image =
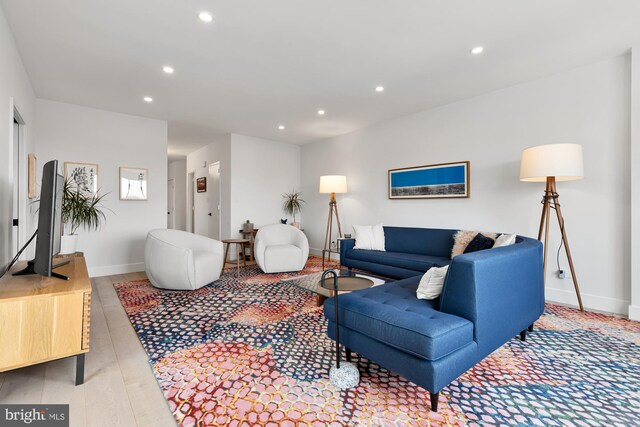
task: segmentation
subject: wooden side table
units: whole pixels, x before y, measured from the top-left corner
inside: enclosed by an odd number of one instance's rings
[[[237,264],[237,272],[236,277],[239,277],[240,273],[240,255],[242,255],[243,266],[246,267],[246,260],[244,256],[245,245],[250,243],[250,239],[225,239],[221,242],[226,245],[224,260],[222,268],[221,275],[224,270],[226,263]],[[229,247],[235,243],[236,253],[238,257],[236,261],[228,260]]]
[[[254,247],[255,235],[257,234],[258,230],[257,228],[247,231],[241,229],[239,232],[242,236],[244,240],[245,239],[249,236],[250,250],[250,256],[249,261],[253,262],[254,260]],[[244,256],[244,251],[243,254]]]

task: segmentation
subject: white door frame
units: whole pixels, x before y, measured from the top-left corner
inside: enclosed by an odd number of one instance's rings
[[[187,173],[187,231],[193,233],[195,232],[195,187],[196,183],[195,176],[196,173],[195,170]]]
[[[175,180],[176,179],[172,178],[167,180],[167,190],[172,189],[172,191],[169,191],[170,197],[168,195],[168,204],[167,208],[168,212],[169,220],[168,224],[170,229],[176,229],[175,213],[176,209],[175,204]]]
[[[11,248],[13,253],[26,242],[27,224],[27,220],[26,201],[28,197],[27,188],[27,167],[26,138],[27,127],[15,104],[14,98],[10,97],[10,133],[9,137],[10,141],[10,158],[11,160],[9,165],[10,171],[11,187],[15,190],[14,174],[14,161],[16,154],[14,148],[14,120],[18,122],[19,130],[18,153],[17,153],[19,165],[18,186],[18,193],[17,198],[18,206],[17,210],[19,223],[17,236],[17,242],[12,241]],[[21,256],[21,260],[27,259],[27,251]],[[12,209],[12,221],[13,219],[13,207]],[[13,204],[13,195],[12,197],[12,206]]]
[[[208,168],[208,176],[210,176],[211,167],[216,166],[218,167],[218,204],[217,208],[218,226],[218,237],[221,241],[222,231],[222,220],[221,222],[222,204],[221,202],[222,198],[222,184],[221,165],[220,161],[216,161],[218,162],[211,163]]]

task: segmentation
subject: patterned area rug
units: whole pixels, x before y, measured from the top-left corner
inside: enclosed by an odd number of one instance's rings
[[[332,342],[326,336],[326,322],[313,293],[281,280],[320,272],[319,259],[312,258],[304,271],[293,275],[265,275],[253,267],[244,268],[240,278],[234,277],[235,270],[228,269],[221,279],[206,287],[193,292],[157,290],[145,280],[115,284],[118,294],[148,356],[155,375],[174,415],[181,426],[278,426],[464,426],[508,425],[519,426],[640,426],[640,323],[548,304],[546,312],[525,343],[514,338],[441,392],[438,414],[429,411],[429,394],[421,388],[364,358],[356,358],[361,374],[361,382],[357,388],[346,391],[337,390],[327,381],[332,355]]]

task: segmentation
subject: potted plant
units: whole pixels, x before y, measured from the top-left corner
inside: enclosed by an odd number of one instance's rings
[[[301,213],[303,204],[306,203],[301,197],[301,192],[292,191],[292,192],[283,194],[283,212],[288,214],[292,216],[293,220],[292,225],[295,227],[300,228],[300,223],[296,221],[296,214]]]
[[[61,242],[61,254],[70,254],[76,252],[77,244],[77,232],[79,228],[83,228],[88,231],[99,229],[106,219],[102,202],[106,194],[102,195],[97,194],[91,195],[84,194],[76,187],[72,186],[70,180],[65,180],[63,191],[62,216],[63,228],[63,234]]]

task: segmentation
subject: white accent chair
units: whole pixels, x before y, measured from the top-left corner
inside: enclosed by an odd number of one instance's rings
[[[255,259],[257,264],[264,273],[274,273],[298,271],[303,269],[308,258],[309,252],[309,246],[307,238],[305,234],[297,228],[290,225],[276,224],[260,227],[255,237],[254,250]]]
[[[219,279],[223,266],[223,246],[222,242],[199,235],[177,230],[165,229],[157,229],[149,232],[146,239],[145,250],[145,266],[147,275],[151,283],[158,288],[178,290],[193,290],[198,289]]]

